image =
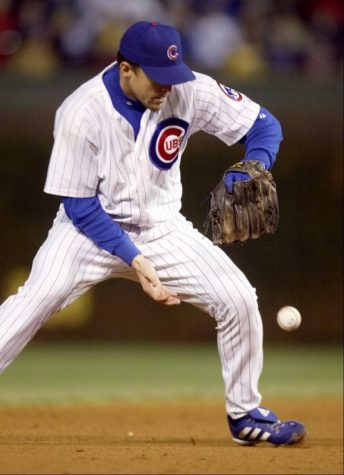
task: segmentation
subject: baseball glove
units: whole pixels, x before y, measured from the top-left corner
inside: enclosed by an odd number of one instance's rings
[[[259,161],[252,160],[244,162],[240,162],[230,167],[225,173],[223,178],[210,194],[210,206],[205,224],[206,234],[211,223],[212,237],[213,243],[218,245],[238,242],[242,243],[250,239],[256,239],[265,234],[271,234],[276,231],[279,217],[279,212],[276,185],[270,172],[264,169]],[[234,182],[231,194],[226,190],[224,178],[228,172],[248,173],[250,179]]]

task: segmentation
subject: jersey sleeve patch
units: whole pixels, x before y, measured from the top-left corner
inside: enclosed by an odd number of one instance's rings
[[[149,157],[153,164],[158,168],[162,170],[167,170],[171,168],[178,158],[182,141],[189,126],[189,123],[179,118],[170,118],[162,121],[158,124],[156,129],[151,138],[149,149]]]
[[[236,102],[240,102],[242,99],[243,98],[241,93],[237,91],[218,82],[218,85],[224,94],[232,100]]]

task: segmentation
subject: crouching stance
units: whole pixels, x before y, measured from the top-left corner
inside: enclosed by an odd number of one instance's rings
[[[30,276],[24,286],[0,306],[0,371],[5,370],[50,316],[72,302],[97,283],[109,278],[124,278],[137,281],[152,299],[165,305],[176,305],[183,301],[196,306],[213,317],[217,329],[219,353],[225,387],[226,409],[230,431],[235,441],[242,444],[269,442],[276,445],[297,443],[305,433],[304,425],[295,421],[279,421],[274,413],[262,407],[258,384],[262,368],[262,324],[254,289],[226,253],[197,231],[180,213],[182,194],[180,162],[189,137],[200,130],[215,135],[229,146],[240,141],[244,147],[243,162],[258,161],[264,169],[271,170],[282,138],[280,125],[274,116],[244,95],[203,74],[191,71],[183,61],[180,36],[173,27],[153,22],[137,22],[125,32],[120,42],[117,60],[70,95],[57,111],[54,130],[54,142],[44,192],[61,196],[61,204],[49,234],[34,259]],[[246,174],[233,170],[224,176],[225,187],[230,191],[235,182],[250,179]],[[210,157],[209,166],[216,166],[216,158]]]

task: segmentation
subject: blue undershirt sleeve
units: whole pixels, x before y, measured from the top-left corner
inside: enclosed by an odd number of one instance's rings
[[[100,247],[110,253],[119,257],[130,266],[135,256],[141,253],[131,240],[128,235],[103,209],[97,196],[88,198],[82,198],[64,197],[62,199],[67,215],[76,227]]]
[[[279,149],[280,143],[283,139],[281,126],[279,122],[267,109],[260,107],[260,111],[256,120],[251,128],[248,132],[239,142],[245,145],[245,154],[244,161],[251,160],[257,160],[263,163],[266,169],[271,169],[276,159],[276,156]]]

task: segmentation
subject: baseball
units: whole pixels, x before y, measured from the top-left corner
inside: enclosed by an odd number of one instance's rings
[[[295,307],[291,306],[283,306],[277,313],[277,323],[283,330],[287,331],[291,331],[296,330],[300,326],[301,322],[301,315],[299,311]]]

